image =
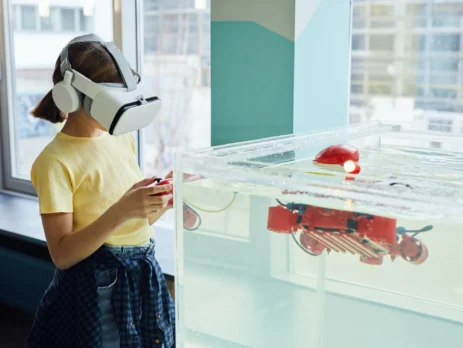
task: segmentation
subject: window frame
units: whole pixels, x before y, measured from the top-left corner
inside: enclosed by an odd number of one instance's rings
[[[13,50],[8,48],[13,47],[13,41],[12,37],[13,31],[8,25],[9,21],[13,14],[13,6],[9,0],[0,0],[0,16],[3,20],[3,24],[0,28],[0,67],[1,71],[0,90],[0,105],[1,109],[0,116],[0,127],[2,143],[1,160],[0,167],[2,174],[2,180],[0,184],[0,190],[16,191],[24,194],[35,195],[35,191],[30,181],[13,176],[13,163],[15,150],[18,146],[14,132],[14,122],[11,122],[11,115],[15,113],[16,106],[14,99],[16,88],[14,79],[9,77],[9,72],[15,70],[13,55]]]
[[[14,119],[16,112],[16,104],[14,100],[16,93],[15,81],[9,72],[15,71],[14,54],[13,28],[8,24],[13,15],[19,18],[18,11],[14,12],[12,2],[8,0],[0,0],[0,17],[3,23],[0,27],[0,153],[0,192],[9,192],[36,198],[36,192],[30,179],[14,177],[13,172],[16,151],[18,147]],[[142,0],[135,0],[130,2],[113,0],[113,40],[125,55],[132,66],[141,73],[142,45],[142,39],[140,35],[142,27]],[[141,131],[133,132],[137,145],[137,154],[139,165],[143,166],[142,136]],[[74,8],[74,16],[78,18],[78,10]],[[121,30],[128,27],[133,27],[133,31]],[[21,23],[15,23],[20,31]],[[76,23],[76,27],[80,28],[80,23]],[[81,30],[75,32],[81,35]],[[36,27],[40,27],[39,22]]]

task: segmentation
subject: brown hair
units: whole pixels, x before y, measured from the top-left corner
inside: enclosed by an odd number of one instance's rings
[[[99,83],[122,83],[123,80],[113,59],[106,49],[99,42],[78,42],[70,45],[68,51],[69,60],[72,68],[79,72],[94,82]],[[47,120],[53,123],[58,123],[62,122],[66,119],[65,114],[58,109],[53,99],[51,90],[41,100],[36,107],[30,113],[35,117]],[[61,60],[58,56],[52,77],[54,85],[63,80],[63,76],[60,69]],[[134,75],[138,76],[135,72]]]

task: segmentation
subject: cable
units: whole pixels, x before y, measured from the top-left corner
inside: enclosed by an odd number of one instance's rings
[[[306,253],[312,256],[317,256],[307,250],[300,242],[297,238],[296,235],[296,234],[293,230],[292,232],[292,236],[296,244]]]
[[[236,198],[237,194],[238,193],[234,193],[233,196],[233,197],[229,203],[223,208],[216,210],[211,210],[203,209],[185,200],[184,201],[188,206],[193,207],[202,212],[209,213],[219,213],[224,211],[228,209],[234,202]],[[197,214],[198,216],[200,215],[198,214]]]
[[[200,214],[195,210],[201,211],[207,213],[219,213],[224,211],[228,209],[234,202],[238,193],[234,192],[232,200],[223,208],[216,210],[211,210],[203,209],[185,200],[184,201],[184,205],[189,209],[197,216],[199,222],[198,223],[196,227],[192,228],[188,228],[184,227],[186,230],[190,231],[194,231],[198,230],[202,223],[202,220]]]
[[[278,199],[275,200],[282,206],[287,207],[287,205],[283,203]]]

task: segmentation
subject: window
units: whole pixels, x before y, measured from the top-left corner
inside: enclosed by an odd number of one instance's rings
[[[89,33],[93,31],[93,15],[88,15],[84,14],[84,10],[83,9],[79,9],[79,22],[80,28],[79,26],[79,31]]]
[[[163,104],[160,116],[153,125],[143,131],[143,148],[144,154],[143,165],[146,175],[162,175],[172,167],[172,155],[174,150],[187,147],[202,147],[210,145],[210,87],[209,83],[210,67],[210,48],[208,43],[210,39],[210,27],[208,19],[210,15],[210,6],[206,9],[192,9],[194,2],[182,1],[173,2],[169,0],[144,0],[144,25],[142,33],[145,45],[143,55],[143,76],[145,81],[152,84],[162,98]],[[176,8],[175,12],[161,11],[157,9]]]
[[[58,28],[58,24],[57,20],[58,14],[58,9],[56,8],[50,8],[49,14],[46,16],[40,16],[40,30],[43,31],[56,31]]]
[[[12,19],[14,29],[22,31],[36,31],[59,32],[92,32],[94,27],[93,20],[93,14],[90,12],[86,14],[84,8],[80,7],[71,8],[71,7],[48,6],[40,0],[34,0],[41,6],[23,5],[14,5]]]
[[[53,125],[45,121],[33,118],[29,113],[32,108],[52,87],[52,74],[57,57],[65,42],[80,34],[75,20],[77,11],[75,8],[66,8],[50,7],[49,12],[43,10],[39,11],[39,4],[41,0],[29,0],[27,5],[20,4],[13,6],[12,14],[18,21],[17,25],[10,28],[14,50],[9,47],[0,50],[4,55],[0,59],[8,62],[8,66],[14,66],[15,70],[8,71],[1,85],[2,93],[9,100],[7,113],[2,115],[2,125],[12,125],[3,129],[4,133],[0,137],[3,142],[5,133],[9,144],[9,149],[3,158],[4,162],[5,182],[8,189],[16,189],[26,192],[33,193],[29,180],[31,166],[36,157],[43,148],[60,129],[61,125]],[[98,0],[99,11],[95,11],[101,26],[96,30],[96,34],[107,40],[112,40],[112,0]],[[11,129],[11,133],[4,132],[7,128]],[[0,46],[4,45],[3,37],[1,39]],[[36,31],[35,35],[30,35],[30,31]],[[6,0],[12,4],[14,0]]]
[[[75,31],[76,26],[75,21],[75,13],[74,9],[66,9],[62,8],[61,11],[61,30],[66,31]]]
[[[363,35],[353,35],[352,38],[352,50],[364,50],[365,48],[365,36]]]
[[[383,51],[392,52],[394,49],[394,36],[392,35],[379,35],[375,34],[370,36],[369,44],[372,51]]]
[[[124,32],[138,33],[144,50],[137,52],[140,58],[139,66],[145,82],[162,97],[163,103],[159,116],[152,126],[139,132],[140,165],[146,175],[164,175],[172,168],[173,154],[176,149],[210,146],[210,83],[211,79],[210,58],[210,1],[195,1],[145,0],[139,3],[143,8],[143,24],[139,33],[133,20],[133,28],[124,28]],[[17,25],[8,27],[15,49],[0,49],[0,53],[14,70],[8,71],[7,80],[1,87],[2,97],[9,98],[7,113],[2,113],[2,124],[7,124],[8,133],[2,133],[2,141],[6,138],[10,150],[3,158],[6,187],[28,193],[34,193],[29,180],[31,165],[41,150],[62,127],[32,117],[29,113],[31,109],[52,87],[51,77],[57,56],[64,43],[83,32],[94,32],[105,40],[113,40],[112,0],[97,0],[91,11],[87,8],[89,1],[76,1],[74,7],[54,1],[48,9],[41,0],[28,0],[27,4],[14,0],[7,0],[12,6],[11,18]],[[30,31],[36,32],[32,38]],[[1,46],[5,43],[1,37]],[[43,43],[47,46],[44,50]]]
[[[356,4],[353,8],[352,20],[352,24],[353,28],[361,28],[365,27],[365,6]]]
[[[455,28],[459,29],[461,24],[460,21],[462,16],[462,12],[463,8],[461,3],[458,2],[454,3],[437,3],[433,4],[432,9],[432,27],[440,27]]]
[[[407,53],[424,52],[426,48],[426,36],[417,34],[413,35],[410,35],[405,38],[405,49]]]
[[[194,8],[195,1],[149,0],[143,0],[144,14],[142,37],[144,43],[143,62],[143,77],[161,96],[163,103],[159,116],[152,125],[142,131],[142,148],[143,154],[142,165],[146,176],[167,174],[173,163],[173,151],[180,149],[210,146],[210,105],[211,101],[210,72],[210,4],[208,0],[206,9]],[[163,11],[158,9],[175,8],[175,11]],[[173,216],[167,215],[164,220],[172,221]]]
[[[463,114],[463,95],[461,87],[463,82],[461,21],[463,17],[463,0],[442,1],[436,0],[423,1],[405,0],[398,2],[379,1],[374,4],[371,0],[366,6],[363,1],[353,0],[352,57],[351,74],[363,73],[368,78],[361,80],[352,78],[351,87],[351,106],[364,108],[373,119],[380,119],[379,103],[375,103],[375,99],[382,98],[382,102],[387,102],[395,106],[398,98],[407,98],[415,110],[452,113],[461,118]],[[412,127],[422,130],[427,130],[427,124],[415,120]],[[365,25],[361,30],[353,26],[356,19],[361,18]],[[365,37],[366,48],[362,48],[364,44],[360,37]],[[376,25],[380,19],[383,26]]]
[[[454,73],[458,72],[461,62],[457,59],[452,58],[449,58],[445,59],[431,59],[430,62],[430,69],[431,71],[442,72],[454,72]]]
[[[444,132],[448,133],[452,132],[452,128],[453,122],[452,120],[438,119],[429,119],[428,124],[428,130],[431,131]]]
[[[431,37],[431,50],[439,52],[460,52],[460,43],[461,39],[460,34],[436,34]]]
[[[21,13],[21,28],[24,30],[36,30],[37,28],[37,7],[35,6],[25,5],[20,7]]]
[[[393,14],[394,10],[393,6],[389,5],[371,5],[370,8],[370,15],[371,17],[380,16],[389,16]]]

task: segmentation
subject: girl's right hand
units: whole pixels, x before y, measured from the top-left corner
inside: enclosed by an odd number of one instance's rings
[[[121,198],[116,204],[118,205],[118,209],[127,219],[146,218],[154,214],[167,207],[168,203],[172,198],[172,194],[169,194],[156,196],[156,194],[172,191],[172,185],[148,186],[153,184],[156,180],[156,178],[148,178],[150,179],[145,179],[133,185]]]

